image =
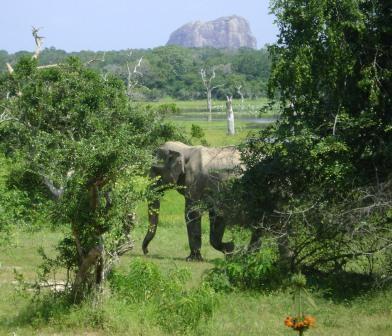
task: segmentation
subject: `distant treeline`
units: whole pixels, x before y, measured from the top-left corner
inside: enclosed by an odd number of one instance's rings
[[[84,51],[68,53],[53,47],[45,49],[40,56],[40,64],[52,64],[62,62],[67,56],[76,56],[85,62],[96,59],[90,66],[99,69],[103,74],[112,73],[118,75],[127,83],[128,77],[127,62],[130,69],[133,84],[137,83],[132,90],[133,98],[137,100],[154,100],[169,96],[181,100],[199,99],[205,97],[204,89],[199,70],[203,68],[207,71],[207,79],[211,74],[211,70],[215,68],[216,76],[212,82],[212,86],[218,85],[213,94],[215,98],[224,98],[229,95],[239,98],[238,87],[245,98],[258,98],[266,95],[266,86],[270,71],[269,52],[265,49],[256,50],[250,49],[228,50],[209,48],[186,48],[175,46],[166,46],[153,49],[137,50],[107,51],[103,62],[97,60],[102,59],[103,52]],[[31,52],[21,51],[12,54],[0,49],[0,72],[6,71],[6,62],[14,63],[22,54],[31,54]],[[143,58],[137,73],[133,72],[135,66],[142,56]]]

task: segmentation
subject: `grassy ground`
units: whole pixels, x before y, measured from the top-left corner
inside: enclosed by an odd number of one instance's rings
[[[42,245],[50,251],[62,233],[45,230],[40,232],[30,233],[22,232],[16,233],[16,244],[10,249],[1,249],[0,288],[0,335],[39,335],[91,335],[124,334],[122,327],[115,324],[109,324],[105,330],[91,328],[87,329],[78,325],[78,317],[81,321],[86,318],[82,312],[67,318],[65,325],[40,324],[31,326],[18,319],[18,314],[28,307],[27,299],[16,294],[13,282],[13,270],[23,273],[27,279],[33,280],[35,270],[40,261],[36,246]],[[293,311],[291,296],[286,291],[276,291],[268,293],[254,293],[236,292],[219,296],[218,306],[211,320],[201,325],[193,334],[198,335],[287,335],[294,334],[283,325],[283,319]],[[144,257],[141,252],[141,241],[146,230],[145,205],[141,205],[139,209],[140,224],[135,231],[136,247],[132,253],[122,259],[119,268],[126,268],[131,259],[137,256],[154,262],[164,271],[175,268],[186,268],[190,270],[192,278],[188,285],[191,287],[199,285],[205,271],[212,267],[211,261],[222,256],[208,245],[208,222],[203,222],[203,247],[202,251],[205,261],[201,263],[185,263],[184,258],[188,253],[185,227],[182,218],[183,200],[174,192],[169,192],[162,205],[162,221],[155,240],[150,244],[150,256]],[[318,292],[314,296],[318,308],[310,311],[317,319],[317,327],[308,333],[311,335],[334,335],[338,336],[371,335],[391,335],[392,325],[392,292],[373,293],[350,300],[337,302],[323,298]],[[127,326],[125,334],[156,335],[166,335],[163,331],[146,325],[141,316],[129,310],[122,322]],[[109,303],[109,309],[113,309],[112,314],[118,314],[116,303]]]
[[[14,279],[14,269],[23,274],[27,280],[35,280],[35,271],[41,260],[37,251],[38,246],[43,246],[48,251],[53,251],[55,244],[62,236],[61,232],[44,229],[38,232],[14,231],[13,245],[0,248],[0,335],[170,335],[157,327],[150,325],[148,317],[125,306],[121,300],[107,302],[105,308],[111,318],[104,326],[94,327],[94,322],[84,325],[87,313],[82,309],[69,312],[63,323],[45,323],[41,322],[31,325],[22,317],[29,311],[29,299],[16,293]],[[150,254],[145,257],[141,251],[141,243],[147,229],[146,204],[140,204],[138,211],[138,224],[134,232],[135,248],[130,255],[123,257],[118,266],[120,270],[125,269],[131,260],[137,257],[154,262],[165,272],[177,268],[188,268],[192,276],[187,285],[190,289],[199,285],[205,272],[213,266],[212,261],[223,256],[208,244],[209,229],[208,220],[203,217],[203,244],[202,251],[205,261],[200,263],[188,263],[183,260],[189,253],[186,231],[183,218],[184,200],[176,191],[169,191],[162,202],[161,222],[155,238],[150,245]],[[212,318],[189,333],[195,335],[295,335],[292,331],[283,325],[283,319],[294,311],[291,296],[284,290],[258,293],[236,292],[218,295],[218,305]],[[338,300],[327,299],[318,291],[313,294],[318,308],[308,311],[318,319],[316,328],[308,332],[309,335],[342,336],[371,335],[388,336],[392,335],[392,291],[374,292],[348,300]],[[225,123],[215,123],[199,122],[205,131],[207,140],[211,145],[226,145],[240,142],[254,125],[249,128],[244,124],[236,137],[225,136]],[[192,122],[182,122],[182,126],[189,131]],[[230,240],[236,233],[227,231],[225,238]]]
[[[255,100],[249,100],[245,99],[242,103],[240,99],[233,99],[233,108],[235,115],[241,117],[245,116],[252,117],[268,117],[276,115],[278,113],[276,104],[272,109],[267,109],[270,101],[266,98],[260,98]],[[186,114],[196,115],[199,114],[199,118],[203,116],[207,119],[207,100],[199,100],[177,101],[167,98],[159,101],[147,103],[150,105],[157,106],[167,104],[175,103],[178,108],[181,115]],[[225,115],[226,109],[226,100],[212,100],[212,106],[213,118],[216,117]]]
[[[266,126],[266,124],[258,124],[254,123],[237,121],[236,124],[236,134],[233,136],[227,136],[227,125],[225,121],[215,121],[211,122],[205,121],[183,121],[174,119],[173,122],[178,126],[182,128],[189,134],[193,123],[194,124],[200,126],[204,131],[207,142],[212,146],[223,146],[227,145],[238,144],[244,140],[249,135],[256,132],[261,128]]]

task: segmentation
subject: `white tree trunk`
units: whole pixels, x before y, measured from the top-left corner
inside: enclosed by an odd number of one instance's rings
[[[208,117],[208,121],[212,121],[212,94],[211,90],[207,90],[207,101]]]
[[[226,104],[227,110],[227,123],[228,135],[235,135],[235,129],[234,114],[232,104],[232,98],[231,96],[227,96],[227,100]]]

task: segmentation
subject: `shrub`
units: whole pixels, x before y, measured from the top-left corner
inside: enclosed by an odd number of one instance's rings
[[[202,319],[207,319],[212,316],[216,302],[216,296],[214,290],[206,282],[199,287],[189,290],[185,289],[185,284],[191,274],[185,269],[178,269],[170,272],[166,275],[162,274],[157,265],[151,262],[147,262],[140,259],[135,259],[130,264],[128,269],[124,274],[118,271],[114,271],[110,278],[111,289],[120,297],[126,300],[129,305],[137,304],[137,309],[153,314],[151,317],[155,323],[165,330],[171,333],[176,331],[183,332],[189,329],[195,329]]]
[[[230,291],[235,288],[246,289],[260,289],[270,285],[277,270],[275,266],[276,257],[276,253],[271,247],[266,247],[258,251],[251,253],[247,253],[243,251],[234,255],[230,258],[217,260],[215,266],[207,275],[206,280],[216,291]]]

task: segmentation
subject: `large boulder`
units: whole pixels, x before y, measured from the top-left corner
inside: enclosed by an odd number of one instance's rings
[[[212,21],[204,22],[199,21],[187,23],[172,33],[166,45],[178,45],[186,47],[210,47],[235,49],[243,47],[256,48],[257,44],[255,37],[252,34],[247,20],[238,16],[231,16],[227,17],[222,17]]]

